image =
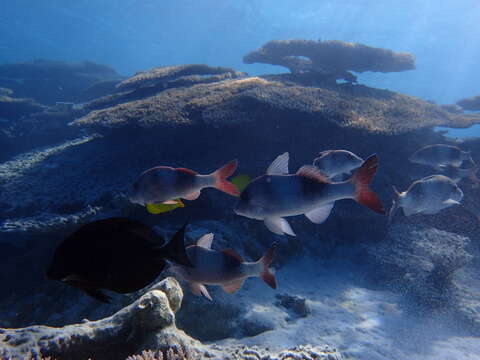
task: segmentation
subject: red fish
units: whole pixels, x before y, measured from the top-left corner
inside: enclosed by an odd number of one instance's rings
[[[237,167],[237,160],[233,160],[216,171],[207,175],[201,175],[194,171],[186,168],[175,168],[167,166],[158,166],[145,171],[140,176],[133,186],[133,190],[129,196],[130,201],[141,205],[152,204],[172,204],[177,203],[177,199],[196,200],[200,194],[201,189],[209,187],[213,187],[234,196],[238,196],[239,192],[236,186],[225,179],[234,173]]]

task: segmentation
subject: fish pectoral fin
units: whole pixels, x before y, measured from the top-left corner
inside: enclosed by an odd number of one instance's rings
[[[280,217],[272,217],[264,219],[264,222],[266,226],[270,231],[279,235],[283,235],[285,234],[293,236],[296,236],[291,227],[289,223],[284,219]]]
[[[324,205],[308,212],[304,214],[310,221],[316,224],[320,224],[324,222],[327,219],[331,212],[334,206],[334,202],[332,202]]]
[[[196,200],[200,195],[201,193],[200,191],[196,191],[192,193],[187,195],[188,196],[183,197],[184,199],[192,201],[192,200]]]
[[[443,200],[443,204],[448,205],[458,205],[461,203],[457,201],[452,199],[448,199],[444,201]]]
[[[191,292],[198,296],[202,296],[202,295],[211,301],[213,300],[210,295],[207,289],[203,284],[196,282],[189,282],[189,285]]]
[[[163,202],[160,204],[171,205],[175,205],[179,202],[176,200],[168,200]],[[155,203],[154,205],[156,205]]]
[[[238,291],[242,286],[244,282],[244,278],[240,280],[236,281],[222,286],[222,288],[226,293],[231,294],[232,294]]]
[[[203,248],[207,249],[211,249],[212,241],[213,243],[214,234],[212,233],[208,233],[204,235],[197,241],[197,246],[203,247]]]
[[[99,290],[97,289],[81,289],[83,290],[90,296],[95,299],[104,303],[110,303],[110,301],[111,297],[105,294]]]
[[[268,168],[266,172],[267,175],[287,175],[289,172],[288,166],[289,162],[289,154],[290,153],[286,152],[277,157],[271,164]]]

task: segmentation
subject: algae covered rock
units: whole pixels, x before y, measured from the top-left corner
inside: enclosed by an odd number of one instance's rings
[[[383,242],[369,248],[370,255],[375,259],[377,274],[382,275],[397,284],[396,288],[402,288],[422,302],[426,302],[431,306],[437,306],[452,303],[454,297],[452,280],[454,273],[462,268],[472,260],[472,256],[466,249],[470,242],[469,238],[456,234],[421,225],[401,224],[395,224],[389,230],[388,237]]]

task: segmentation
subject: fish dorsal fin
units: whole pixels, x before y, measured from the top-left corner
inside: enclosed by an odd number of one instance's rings
[[[319,155],[318,158],[322,158],[326,156],[332,152],[334,150],[325,150],[321,152],[317,155]]]
[[[221,251],[223,252],[223,253],[239,261],[240,262],[244,262],[244,260],[241,255],[240,255],[235,251],[232,249],[226,249]]]
[[[240,280],[236,281],[222,286],[222,288],[226,293],[231,294],[232,294],[239,290],[242,286],[244,282],[244,278]]]
[[[288,167],[289,159],[289,154],[290,153],[286,152],[280,155],[271,163],[266,172],[267,175],[285,175],[289,173]]]
[[[326,175],[321,172],[317,167],[310,165],[304,165],[297,171],[296,175],[303,177],[309,178],[320,182],[327,183],[331,183],[331,182]]]
[[[191,201],[195,200],[200,196],[201,192],[200,191],[196,191],[194,192],[189,194],[185,196],[184,195],[184,199]]]
[[[212,233],[208,233],[204,235],[197,241],[197,246],[202,247],[206,249],[211,249],[212,241],[213,243],[214,234]]]
[[[197,175],[198,173],[190,169],[186,168],[176,168],[176,170],[190,175]]]

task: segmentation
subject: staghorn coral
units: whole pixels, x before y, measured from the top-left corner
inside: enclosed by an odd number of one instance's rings
[[[356,82],[356,77],[348,71],[363,72],[367,71],[382,72],[395,72],[415,69],[415,61],[414,56],[408,53],[398,53],[385,49],[372,47],[361,44],[335,40],[323,41],[293,39],[291,40],[274,40],[267,43],[260,48],[244,56],[243,61],[248,64],[257,63],[264,63],[286,67],[293,73],[299,73],[308,72],[321,74],[326,78],[330,78],[333,82],[337,79],[343,79],[349,82]]]
[[[480,111],[480,95],[479,95],[463,99],[458,101],[456,104],[465,110],[472,111]]]

